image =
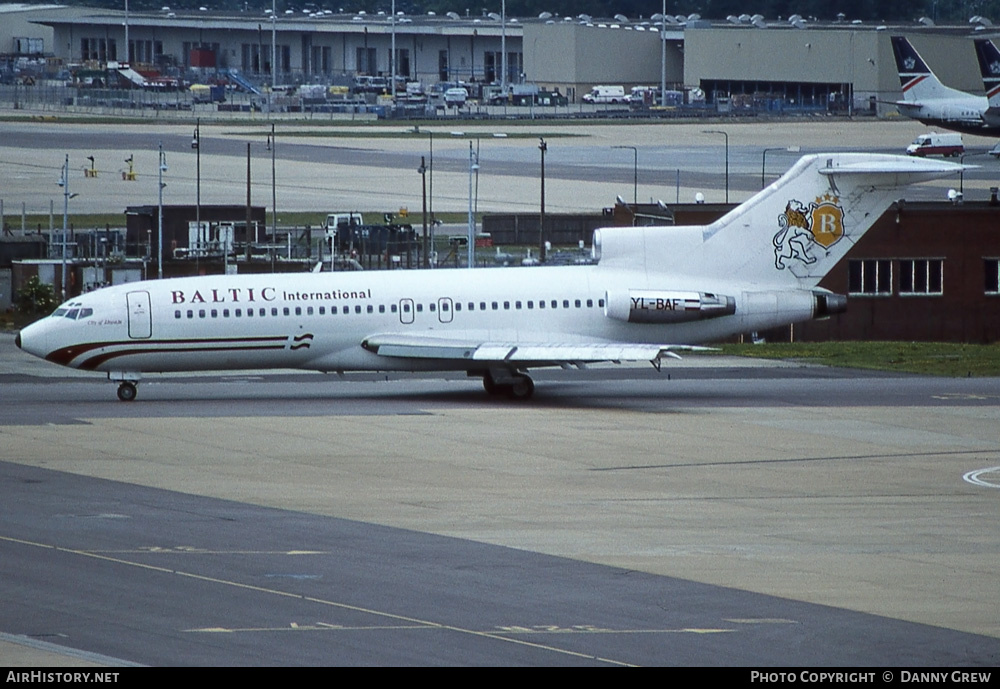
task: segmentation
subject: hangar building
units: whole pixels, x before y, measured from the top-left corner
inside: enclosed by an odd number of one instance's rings
[[[73,12],[33,12],[31,21],[52,29],[51,53],[66,64],[120,61],[172,70],[234,70],[270,82],[273,54],[276,83],[321,83],[358,75],[395,75],[430,86],[437,82],[532,83],[544,88],[558,88],[576,103],[597,84],[659,85],[662,78],[670,89],[702,91],[708,103],[758,110],[809,108],[884,115],[895,111],[890,102],[901,98],[889,36],[904,33],[946,85],[973,93],[984,93],[971,38],[990,34],[986,26],[934,27],[919,25],[880,26],[845,21],[794,26],[786,21],[762,20],[754,24],[697,20],[661,27],[647,19],[609,22],[576,17],[516,19],[493,16],[450,16],[329,13],[267,15],[214,12],[132,12],[126,21],[123,11],[77,9]]]

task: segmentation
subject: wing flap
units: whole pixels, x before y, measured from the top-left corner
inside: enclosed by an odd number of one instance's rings
[[[516,343],[467,341],[415,336],[384,335],[368,337],[363,343],[364,347],[380,356],[393,357],[459,361],[527,363],[532,362],[579,362],[656,360],[675,351],[709,351],[711,348],[672,344],[600,343],[575,342],[567,343]]]

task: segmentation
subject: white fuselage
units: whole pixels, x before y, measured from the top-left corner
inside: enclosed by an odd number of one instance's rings
[[[49,317],[21,331],[21,348],[57,363],[87,370],[134,373],[197,370],[292,368],[327,371],[483,369],[487,364],[457,360],[379,356],[362,345],[372,336],[409,335],[459,342],[550,343],[566,344],[603,342],[696,343],[811,317],[811,293],[804,289],[800,313],[791,313],[776,302],[759,313],[750,313],[745,291],[733,283],[697,284],[686,278],[679,285],[660,278],[651,283],[644,273],[601,269],[599,265],[461,270],[309,273],[195,277],[143,282],[106,288],[71,300]],[[735,297],[735,314],[703,320],[666,324],[628,322],[607,316],[608,294],[630,289],[701,290]]]

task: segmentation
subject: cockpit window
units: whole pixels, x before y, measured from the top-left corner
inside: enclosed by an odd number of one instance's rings
[[[54,317],[64,317],[70,319],[77,320],[91,317],[94,312],[92,308],[80,308],[80,302],[68,303],[66,306],[58,308],[52,315]]]

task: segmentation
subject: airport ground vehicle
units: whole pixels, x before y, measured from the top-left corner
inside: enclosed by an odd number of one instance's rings
[[[940,155],[946,157],[958,157],[965,151],[960,133],[941,133],[931,132],[919,136],[907,147],[906,151],[909,155],[924,157],[932,155]]]
[[[468,98],[468,91],[463,87],[453,87],[446,90],[443,97],[445,105],[449,107],[460,107],[464,106]]]
[[[587,103],[596,104],[612,104],[627,103],[628,101],[623,85],[598,85],[593,87],[591,91],[583,96],[583,101]]]

